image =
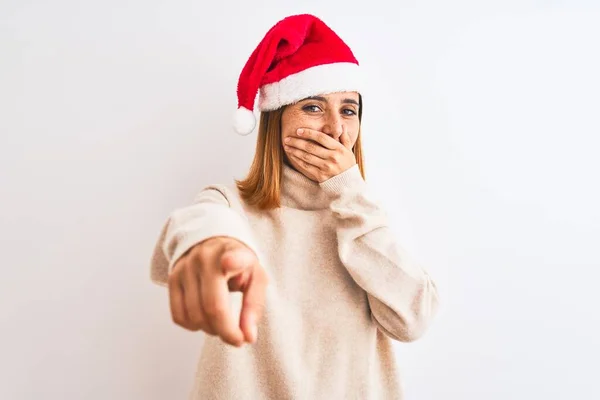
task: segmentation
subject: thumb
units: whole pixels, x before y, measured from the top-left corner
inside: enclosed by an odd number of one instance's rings
[[[350,137],[347,131],[347,129],[344,124],[343,131],[343,132],[340,138],[341,140],[342,145],[348,149],[351,150],[352,148]]]
[[[222,271],[228,278],[239,273],[248,268],[254,265],[257,260],[257,258],[253,251],[243,244],[237,241],[233,240],[231,242],[226,244],[221,255],[220,262]]]

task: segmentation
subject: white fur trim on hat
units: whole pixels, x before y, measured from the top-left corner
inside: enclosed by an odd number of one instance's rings
[[[291,75],[277,82],[264,85],[260,88],[259,99],[259,111],[268,111],[277,109],[285,105],[291,104],[308,97],[323,94],[347,91],[358,91],[362,90],[363,80],[360,67],[356,64],[348,62],[324,64],[309,68],[300,72]]]

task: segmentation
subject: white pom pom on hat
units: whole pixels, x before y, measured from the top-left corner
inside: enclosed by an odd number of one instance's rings
[[[241,135],[247,135],[253,131],[256,126],[256,119],[253,112],[256,96],[260,92],[258,104],[259,111],[271,111],[311,96],[337,92],[362,90],[362,78],[358,62],[350,49],[339,36],[320,19],[310,14],[300,14],[284,18],[271,28],[251,55],[240,74],[237,88],[238,106],[234,118],[234,130]]]
[[[234,128],[237,133],[244,136],[250,134],[254,129],[256,125],[256,119],[254,113],[250,110],[244,107],[241,107],[236,110],[234,118]]]

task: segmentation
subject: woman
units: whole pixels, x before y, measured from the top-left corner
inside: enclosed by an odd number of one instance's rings
[[[164,227],[152,258],[152,280],[168,286],[173,321],[184,328],[208,333],[200,358],[192,399],[402,399],[391,340],[410,342],[423,335],[438,306],[436,286],[426,272],[408,258],[394,238],[383,210],[373,199],[365,182],[360,127],[362,103],[358,63],[349,47],[319,19],[310,15],[296,15],[281,20],[269,31],[249,59],[239,78],[236,130],[243,135],[252,131],[255,123],[252,111],[257,91],[261,113],[256,154],[246,179],[230,184],[205,186],[192,205],[173,211]],[[242,292],[242,298],[229,296],[234,291]]]

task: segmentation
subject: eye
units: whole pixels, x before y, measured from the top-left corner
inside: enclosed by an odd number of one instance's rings
[[[306,105],[301,108],[305,111],[310,112],[318,112],[322,110],[316,105]]]
[[[345,115],[352,116],[356,115],[356,112],[352,109],[347,108],[343,110],[343,112]]]

